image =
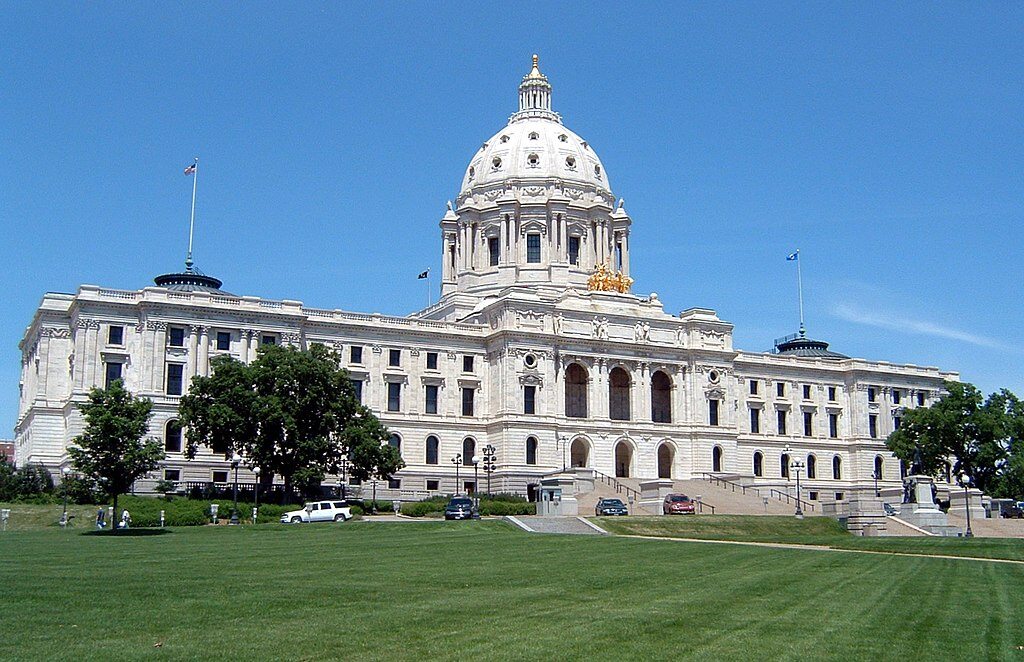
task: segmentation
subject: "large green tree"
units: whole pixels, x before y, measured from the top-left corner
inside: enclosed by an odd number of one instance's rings
[[[202,445],[227,456],[237,451],[254,465],[260,466],[267,480],[276,474],[283,478],[288,495],[294,482],[304,486],[318,485],[326,473],[336,473],[348,450],[346,430],[352,425],[363,425],[366,417],[377,419],[358,403],[347,372],[341,368],[339,354],[322,345],[314,344],[307,351],[287,346],[263,345],[254,363],[247,365],[229,357],[219,357],[213,361],[211,376],[195,378],[180,404],[181,420],[186,429],[186,453],[192,458]]]
[[[943,472],[945,463],[951,461],[954,477],[966,473],[972,485],[986,493],[995,494],[1007,483],[1014,464],[1010,461],[1015,453],[1020,453],[1020,434],[1024,425],[1020,401],[1009,391],[1003,390],[986,398],[972,384],[957,382],[944,382],[946,393],[931,407],[910,409],[904,412],[900,428],[892,433],[887,440],[888,448],[910,468],[919,452],[922,471],[928,475],[938,475]]]
[[[146,398],[138,398],[125,389],[121,380],[116,380],[106,389],[93,388],[89,393],[88,402],[78,405],[85,418],[84,432],[75,439],[67,451],[77,471],[96,481],[112,499],[116,518],[119,495],[125,493],[138,478],[157,468],[165,456],[162,446],[154,439],[144,439],[152,413],[152,402]]]

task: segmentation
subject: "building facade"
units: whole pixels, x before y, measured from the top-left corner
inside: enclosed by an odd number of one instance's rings
[[[552,107],[552,88],[535,61],[519,88],[519,111],[471,157],[458,195],[440,220],[441,297],[437,303],[406,318],[310,308],[298,301],[231,295],[218,280],[191,270],[157,277],[154,286],[132,291],[83,285],[74,294],[47,293],[23,337],[19,417],[15,431],[17,463],[41,462],[54,470],[67,463],[66,447],[83,428],[78,408],[90,388],[121,378],[130,391],[154,400],[153,436],[163,439],[167,453],[162,477],[177,481],[228,481],[228,462],[209,451],[186,461],[176,407],[192,376],[208,374],[211,358],[225,354],[252,362],[259,344],[326,345],[338,350],[360,397],[389,428],[407,466],[383,493],[406,498],[473,489],[477,476],[473,462],[489,445],[496,456],[493,489],[522,492],[542,477],[567,467],[589,467],[608,476],[689,478],[708,473],[740,475],[755,483],[785,484],[792,460],[801,460],[808,491],[832,498],[879,483],[891,487],[900,484],[901,468],[883,444],[906,408],[931,404],[941,393],[943,380],[958,376],[932,368],[855,359],[828,350],[828,344],[798,335],[781,341],[772,354],[733,349],[732,326],[710,310],[693,308],[676,315],[666,313],[657,295],[631,293],[630,248],[631,218],[612,193],[607,173],[591,145],[566,127]]]

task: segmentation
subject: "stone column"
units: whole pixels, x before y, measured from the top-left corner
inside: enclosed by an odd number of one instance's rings
[[[187,329],[189,336],[189,355],[188,359],[189,367],[189,374],[183,377],[183,391],[187,391],[191,378],[199,374],[198,352],[199,342],[199,328],[194,325],[190,325]]]
[[[508,263],[508,224],[503,217],[499,222],[499,265],[504,265]]]
[[[194,373],[206,377],[209,373],[209,337],[210,327],[205,325],[200,327],[200,333],[198,347],[198,354],[197,358],[198,366],[198,372]]]
[[[623,265],[622,270],[624,274],[628,276],[630,272],[629,249],[629,243],[628,232],[623,231],[621,238],[623,261]]]
[[[250,330],[240,330],[240,340],[239,359],[244,363],[248,363],[248,354],[250,335]]]
[[[77,326],[75,330],[74,341],[75,362],[74,371],[74,388],[77,390],[84,390],[86,382],[86,373],[91,357],[88,356],[86,346],[86,328],[84,320],[78,320]]]
[[[164,388],[164,368],[166,361],[166,338],[167,324],[164,322],[149,322],[147,328],[154,332],[152,339],[154,350],[151,362],[153,371],[149,389],[153,392],[163,392]]]

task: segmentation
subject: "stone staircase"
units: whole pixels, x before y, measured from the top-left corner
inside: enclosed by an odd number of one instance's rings
[[[532,533],[544,533],[586,535],[607,535],[607,532],[594,525],[590,524],[581,517],[570,517],[516,516],[514,517],[506,517],[505,520],[522,529]]]
[[[793,515],[795,511],[795,504],[787,504],[774,498],[765,499],[755,488],[748,488],[743,491],[728,485],[717,484],[701,479],[673,480],[673,490],[695,498],[700,495],[702,502],[714,506],[714,515]],[[817,510],[805,513],[809,516],[819,514]]]
[[[976,517],[972,508],[971,526],[973,535],[977,537],[1024,538],[1024,519],[1012,519]],[[948,524],[962,531],[966,529],[966,518],[958,514],[948,513]]]

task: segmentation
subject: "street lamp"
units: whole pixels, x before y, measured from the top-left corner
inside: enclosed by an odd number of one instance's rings
[[[62,480],[63,502],[63,511],[60,524],[62,528],[66,528],[68,521],[67,509],[68,489],[67,481],[71,473],[71,468],[66,466],[61,469],[63,477]]]
[[[496,469],[496,449],[488,443],[483,450],[484,469],[487,479],[487,493],[489,497],[491,493],[491,475]]]
[[[878,482],[881,477],[877,468],[872,474],[874,481],[875,494],[876,498],[880,496],[880,492],[878,486]]]
[[[237,498],[238,494],[238,469],[242,459],[236,451],[231,458],[231,466],[234,471],[233,500],[233,507],[229,523],[231,525],[238,525],[239,523]]]
[[[349,460],[348,455],[344,455],[341,460],[342,477],[341,484],[341,497],[344,502],[346,499],[347,475],[347,469],[349,464]]]
[[[790,467],[796,472],[796,504],[795,517],[799,519],[803,519],[803,513],[801,509],[801,501],[800,476],[801,470],[805,467],[805,463],[801,461],[795,460],[791,462]]]
[[[474,455],[471,460],[474,467],[474,482],[473,487],[475,496],[478,492],[478,480],[479,466],[481,459],[479,456]]]
[[[457,453],[452,459],[451,457],[451,462],[455,465],[456,471],[456,488],[454,493],[456,496],[460,493],[459,486],[459,468],[462,462],[462,453]]]
[[[965,473],[960,473],[959,480],[960,484],[964,487],[966,515],[966,530],[963,537],[971,538],[973,535],[971,527],[969,493],[969,487],[971,480],[969,476]]]
[[[261,468],[257,466],[252,469],[255,476],[255,485],[254,504],[252,516],[253,525],[257,523],[259,493]]]

